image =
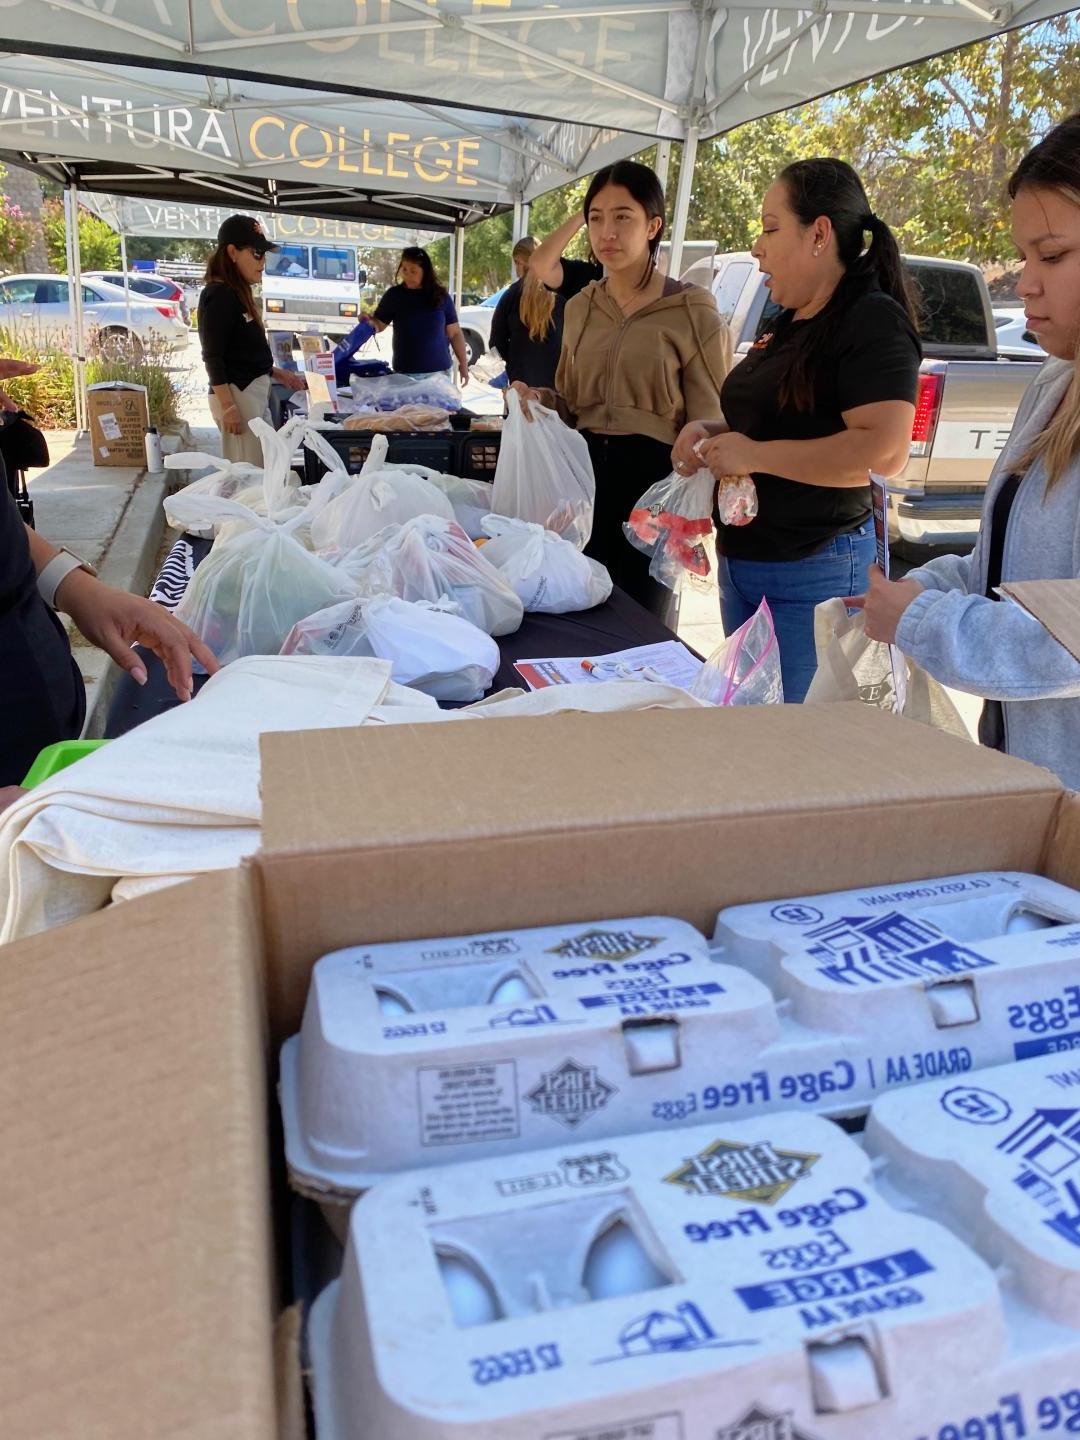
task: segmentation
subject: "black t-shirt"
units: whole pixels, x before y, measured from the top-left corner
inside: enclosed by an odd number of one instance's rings
[[[543,340],[532,340],[520,315],[522,283],[519,279],[510,285],[497,304],[491,326],[490,343],[506,361],[507,376],[511,382],[520,381],[532,387],[553,388],[561,349],[565,301],[561,294],[556,294],[551,326]]]
[[[79,735],[85,708],[85,688],[60,621],[40,597],[26,531],[9,488],[0,461],[0,786],[19,784],[41,747]]]
[[[872,283],[847,307],[828,353],[819,357],[813,371],[813,404],[799,412],[792,402],[780,404],[780,383],[790,364],[793,347],[803,344],[826,312],[800,322],[781,315],[775,332],[763,334],[745,358],[730,371],[721,392],[721,406],[730,429],[758,441],[818,439],[843,431],[843,412],[867,404],[893,400],[915,403],[922,347],[904,309]],[[743,528],[718,525],[718,544],[726,557],[759,561],[803,559],[835,536],[858,529],[871,515],[869,488],[811,486],[769,474],[754,474],[759,504],[758,517]]]
[[[231,384],[242,390],[254,380],[271,372],[273,365],[273,358],[264,328],[247,313],[237,293],[229,286],[219,282],[210,282],[201,292],[198,303],[198,327],[204,363],[211,386]]]
[[[447,327],[459,322],[452,297],[446,292],[433,308],[427,295],[421,289],[411,290],[402,283],[390,288],[383,296],[374,313],[376,320],[393,326],[392,343],[392,362],[394,371],[409,374],[427,374],[449,369],[452,363],[449,343],[446,333]]]
[[[567,302],[594,281],[601,281],[604,277],[603,267],[596,262],[564,258],[561,262],[563,271],[563,282],[554,292]]]

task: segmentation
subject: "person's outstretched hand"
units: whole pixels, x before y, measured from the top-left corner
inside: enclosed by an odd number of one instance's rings
[[[147,599],[105,585],[82,571],[74,571],[61,582],[56,595],[57,608],[69,615],[85,638],[104,651],[141,686],[147,682],[146,669],[131,647],[137,643],[149,649],[163,662],[171,686],[181,701],[188,701],[193,695],[192,657],[213,675],[220,667],[212,652],[190,629],[162,607]]]
[[[40,369],[40,363],[9,358],[0,358],[0,378],[11,378],[32,375]]]
[[[869,570],[867,591],[863,594],[844,598],[845,605],[850,609],[863,609],[865,616],[865,634],[871,639],[891,644],[895,642],[896,631],[903,613],[915,598],[922,593],[922,587],[917,580],[902,579],[897,581],[887,580],[878,566],[872,565]]]

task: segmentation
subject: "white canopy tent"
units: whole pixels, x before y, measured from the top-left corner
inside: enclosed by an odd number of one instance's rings
[[[697,143],[757,116],[779,111],[870,76],[1071,9],[1057,0],[816,0],[798,6],[761,0],[567,0],[257,0],[0,0],[4,29],[14,50],[79,56],[84,62],[120,55],[173,69],[170,85],[181,72],[299,81],[348,92],[415,101],[425,113],[446,120],[451,104],[533,117],[526,128],[556,120],[684,142],[684,160],[672,224],[672,268],[677,274]],[[632,154],[645,140],[594,149],[574,168],[595,168],[617,148]],[[532,154],[518,188],[521,201],[561,181],[531,176]]]

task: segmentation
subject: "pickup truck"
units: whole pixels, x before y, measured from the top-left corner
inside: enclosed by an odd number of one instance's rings
[[[983,495],[994,461],[1008,438],[1020,399],[1042,363],[1037,351],[1031,359],[999,356],[994,316],[984,278],[976,266],[952,260],[907,256],[903,259],[920,297],[923,355],[909,461],[901,475],[890,481],[889,529],[891,546],[900,558],[920,563],[937,552],[970,550],[977,536]],[[681,278],[711,290],[720,312],[730,325],[736,355],[744,355],[778,308],[771,302],[755,259],[747,252],[733,252],[702,260],[685,270]]]

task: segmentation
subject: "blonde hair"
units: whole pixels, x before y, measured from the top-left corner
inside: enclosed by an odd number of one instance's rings
[[[527,267],[523,278],[519,306],[519,316],[533,342],[538,343],[546,339],[553,327],[556,295],[538,280]],[[539,243],[533,236],[525,236],[516,243],[512,252],[512,259],[528,260]]]
[[[1014,199],[1022,189],[1053,191],[1080,210],[1080,111],[1052,129],[1021,161],[1009,181],[1009,196]],[[1071,384],[1051,422],[1033,442],[1020,461],[1020,468],[1026,472],[1039,460],[1043,462],[1047,475],[1047,490],[1060,481],[1080,451],[1080,342],[1078,344]]]

